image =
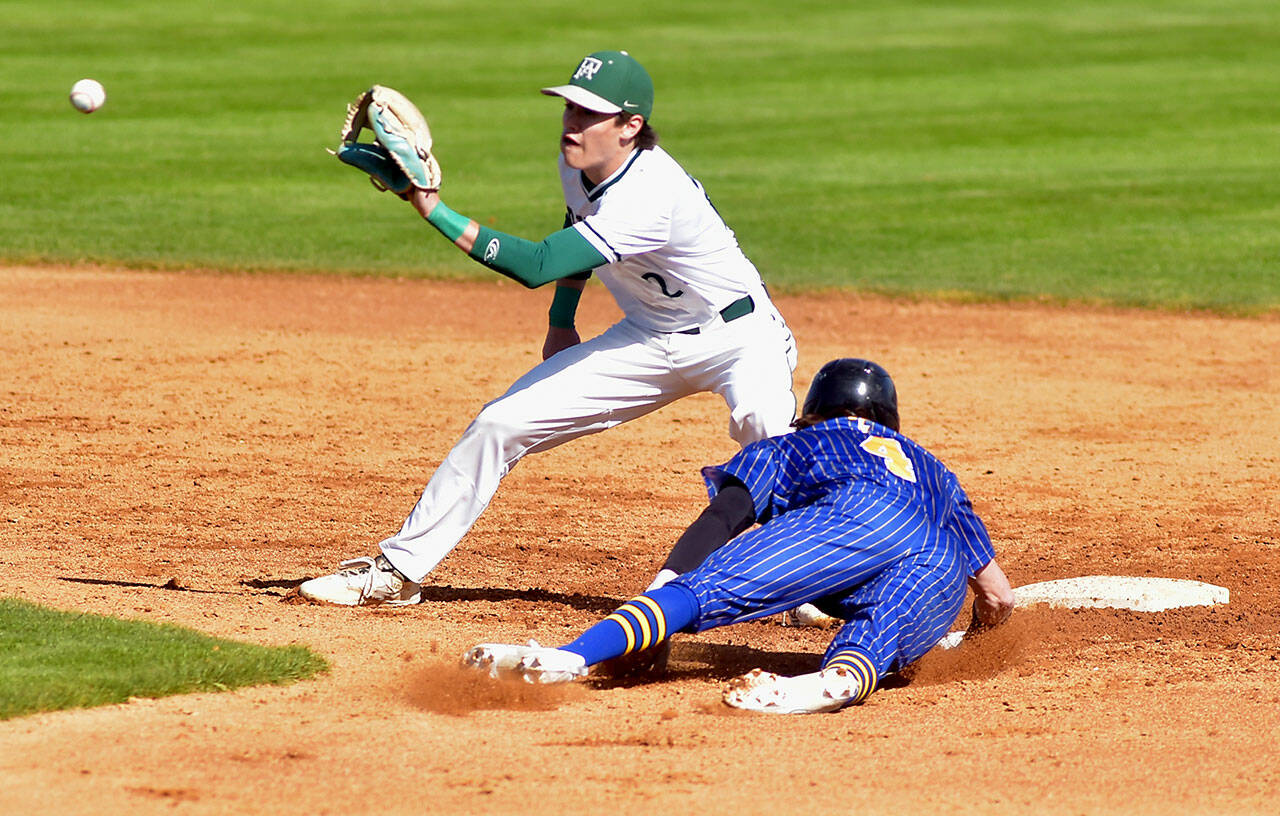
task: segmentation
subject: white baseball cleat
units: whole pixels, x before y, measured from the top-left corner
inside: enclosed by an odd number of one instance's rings
[[[532,652],[544,649],[532,638],[527,645],[496,643],[482,643],[473,647],[463,654],[462,659],[463,665],[487,672],[489,676],[496,679],[505,676],[511,677],[516,675],[521,659]]]
[[[568,682],[587,675],[588,671],[584,658],[574,653],[554,648],[543,647],[535,640],[530,640],[527,645],[492,643],[483,643],[473,647],[464,654],[462,660],[464,665],[486,672],[491,678],[517,677],[531,684],[551,684]]]
[[[723,694],[723,701],[731,707],[758,712],[782,714],[800,714],[836,711],[854,700],[861,691],[861,682],[853,672],[840,666],[821,671],[793,677],[783,676],[757,668],[730,681]]]
[[[811,603],[806,603],[782,613],[782,622],[784,626],[806,627],[826,629],[841,625],[842,621],[823,612]]]
[[[396,570],[383,555],[375,557],[363,557],[340,562],[341,569],[336,573],[309,580],[299,586],[299,594],[310,601],[346,606],[400,606],[418,603],[421,599],[421,585],[408,580]]]
[[[589,670],[583,657],[575,653],[559,649],[542,648],[525,655],[520,661],[518,669],[525,682],[535,684],[559,684],[571,682],[587,675]]]

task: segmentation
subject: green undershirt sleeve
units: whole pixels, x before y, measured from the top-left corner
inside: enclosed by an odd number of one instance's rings
[[[464,232],[470,223],[470,219],[455,212],[441,201],[437,203],[426,220],[452,242],[456,242]]]
[[[530,241],[481,226],[469,255],[484,265],[532,289],[563,277],[585,278],[594,269],[608,260],[575,229],[565,228],[552,234],[540,242]],[[471,221],[439,202],[426,220],[450,240],[456,242]]]
[[[549,325],[554,328],[574,329],[575,325],[576,309],[583,291],[575,286],[557,285],[548,316]]]
[[[569,228],[555,232],[540,242],[530,241],[481,226],[470,256],[486,266],[519,282],[530,289],[565,277],[587,272],[607,262],[606,258],[575,229]]]

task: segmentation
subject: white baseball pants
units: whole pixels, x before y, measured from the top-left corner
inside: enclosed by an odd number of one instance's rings
[[[491,501],[500,481],[523,456],[635,419],[682,397],[705,390],[722,395],[730,411],[729,434],[741,445],[789,431],[796,407],[791,378],[797,361],[794,339],[782,318],[767,299],[761,298],[755,311],[728,323],[718,322],[696,334],[668,334],[645,330],[624,319],[599,336],[558,353],[519,378],[505,394],[485,406],[433,474],[423,494],[397,534],[379,543],[388,560],[409,579],[418,583],[456,546]]]

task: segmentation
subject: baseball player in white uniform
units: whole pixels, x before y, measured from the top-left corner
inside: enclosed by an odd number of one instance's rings
[[[414,190],[407,198],[427,221],[479,262],[532,288],[556,281],[542,363],[518,379],[504,394],[486,405],[438,467],[400,531],[380,542],[381,555],[344,561],[339,572],[304,582],[299,591],[310,600],[345,605],[398,605],[418,602],[421,582],[467,533],[494,495],[502,478],[523,456],[635,419],[689,394],[706,391],[722,395],[730,411],[729,434],[741,445],[790,431],[796,405],[791,383],[797,357],[793,337],[752,265],[698,183],[660,147],[649,123],[654,89],[645,68],[623,51],[600,51],[583,58],[568,83],[541,91],[565,99],[559,167],[567,208],[565,227],[538,243],[498,232],[450,210],[435,191]],[[625,313],[622,320],[597,337],[580,343],[573,317],[586,280],[594,271]],[[652,586],[673,578],[678,570],[662,569]]]

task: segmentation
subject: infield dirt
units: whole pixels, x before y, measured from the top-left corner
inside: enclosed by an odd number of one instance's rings
[[[0,723],[0,813],[636,812],[1273,813],[1280,811],[1280,530],[1280,320],[1016,304],[959,305],[835,295],[778,298],[800,344],[797,395],[826,359],[857,354],[882,362],[898,380],[904,430],[938,454],[966,484],[1014,584],[1095,573],[1194,578],[1230,588],[1230,605],[1159,612],[1019,610],[1006,628],[953,653],[928,655],[910,683],[894,682],[859,707],[836,714],[793,718],[733,713],[718,702],[724,680],[758,665],[781,672],[813,671],[830,633],[759,622],[676,639],[670,673],[647,682],[601,680],[553,690],[481,684],[455,667],[462,650],[482,640],[565,641],[646,585],[678,533],[706,501],[696,470],[733,454],[724,407],[714,395],[686,399],[637,422],[524,460],[472,532],[432,576],[422,604],[395,611],[326,608],[293,602],[295,585],[362,554],[400,525],[433,468],[481,405],[537,361],[549,296],[512,285],[136,272],[105,269],[0,269],[0,437],[6,454],[0,491],[0,592],[56,607],[178,623],[212,634],[269,644],[306,643],[332,662],[331,672],[307,682],[43,714]],[[579,319],[587,335],[618,317],[604,291],[590,286]]]

